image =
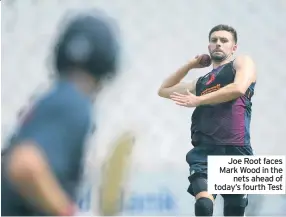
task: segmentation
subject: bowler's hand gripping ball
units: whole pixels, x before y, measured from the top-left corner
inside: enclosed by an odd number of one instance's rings
[[[207,54],[203,54],[199,62],[200,65],[204,67],[207,67],[211,65],[211,57]]]

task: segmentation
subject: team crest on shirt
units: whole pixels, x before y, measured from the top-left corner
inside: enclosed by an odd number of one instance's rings
[[[224,64],[223,66],[221,66],[216,69],[215,69],[207,74],[203,77],[203,80],[202,80],[205,85],[209,85],[213,83],[215,81],[216,77],[225,66]]]
[[[206,74],[202,79],[202,83],[205,85],[209,85],[214,82],[216,76],[214,75],[216,74],[209,72],[211,73]]]
[[[213,82],[215,79],[215,75],[214,74],[210,74],[209,78],[208,76],[208,82],[207,80],[206,85],[210,85],[212,82],[213,84]]]

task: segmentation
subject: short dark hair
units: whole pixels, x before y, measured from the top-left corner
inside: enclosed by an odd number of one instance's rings
[[[211,36],[211,35],[213,32],[220,31],[226,31],[231,33],[236,44],[237,42],[237,34],[236,30],[232,27],[228,25],[227,25],[222,24],[218,25],[212,28],[209,33],[209,41]]]

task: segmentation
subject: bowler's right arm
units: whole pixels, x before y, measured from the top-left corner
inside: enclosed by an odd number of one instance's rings
[[[188,73],[191,69],[195,68],[194,62],[192,61],[180,68],[174,73],[169,76],[162,84],[158,91],[158,95],[161,97],[166,98],[170,98],[170,95],[174,93],[175,92],[184,94],[188,91],[194,94],[196,94],[196,84],[198,79],[196,79],[190,82],[181,82],[181,81]]]

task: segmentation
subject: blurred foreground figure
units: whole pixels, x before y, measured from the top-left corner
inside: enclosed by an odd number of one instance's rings
[[[54,60],[56,75],[55,81],[50,90],[38,99],[21,120],[16,131],[7,148],[2,153],[1,204],[2,216],[33,216],[37,215],[62,216],[73,216],[76,211],[75,200],[76,192],[81,178],[83,158],[86,138],[91,133],[92,119],[92,103],[95,97],[106,84],[108,80],[116,75],[118,52],[118,45],[116,33],[113,24],[108,18],[99,13],[94,12],[77,15],[67,24],[56,42]]]
[[[253,95],[256,82],[256,72],[255,65],[251,57],[244,55],[240,55],[235,58],[232,57],[237,49],[237,33],[235,29],[227,25],[219,25],[212,28],[209,33],[209,43],[208,47],[210,55],[205,54],[197,56],[165,80],[158,92],[160,96],[173,100],[177,105],[187,107],[195,107],[192,117],[191,133],[193,149],[189,151],[186,157],[187,162],[190,168],[190,175],[189,177],[190,185],[187,191],[196,198],[195,211],[195,216],[212,216],[214,203],[216,195],[209,195],[207,185],[208,156],[213,155],[238,155],[242,156],[247,155],[253,155],[250,138],[250,126],[252,110],[252,104],[251,100]],[[248,195],[238,194],[222,195],[224,199],[224,216],[243,216],[248,202]],[[208,67],[212,64],[212,70],[208,73],[191,82],[180,82],[192,69]]]

